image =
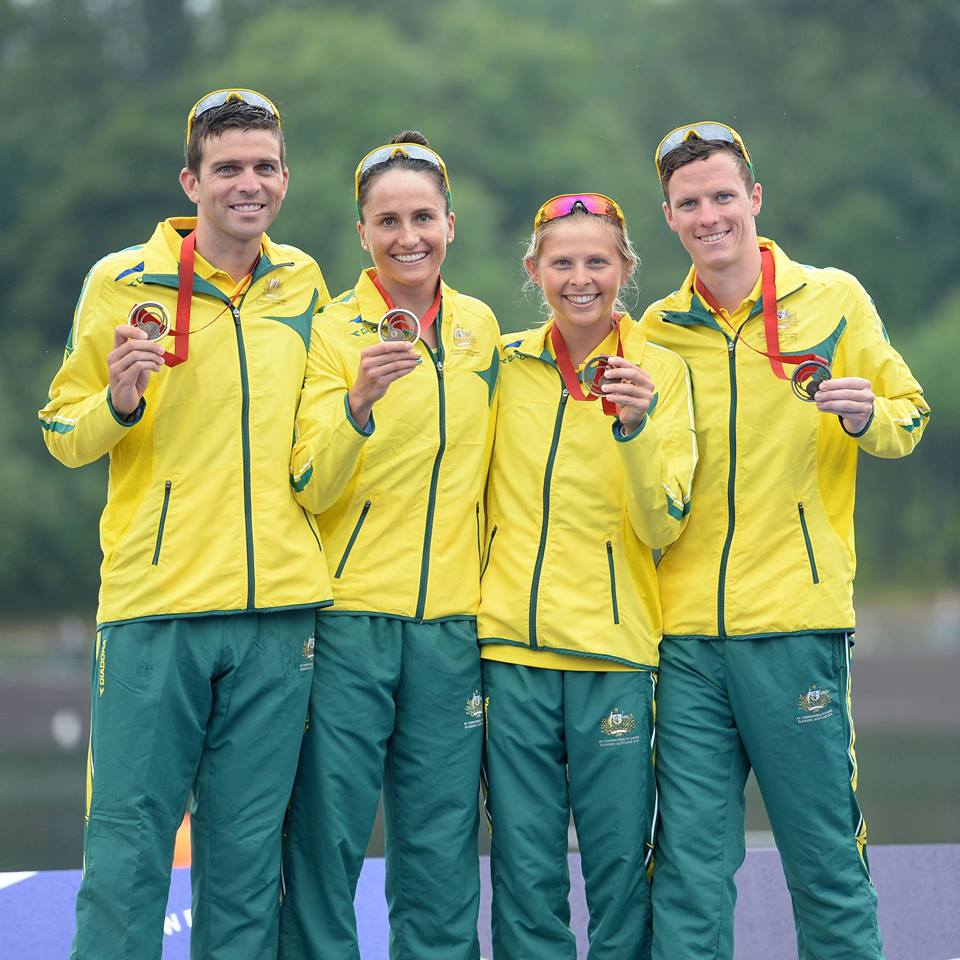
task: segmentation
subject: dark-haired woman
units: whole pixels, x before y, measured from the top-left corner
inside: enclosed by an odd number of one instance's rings
[[[477,799],[483,727],[479,654],[476,637],[484,483],[491,452],[499,362],[498,323],[487,306],[443,284],[439,272],[456,227],[445,164],[419,133],[406,132],[366,155],[357,167],[355,182],[360,240],[375,266],[362,272],[356,286],[333,301],[316,320],[292,463],[291,481],[303,507],[316,514],[333,581],[335,606],[318,624],[310,714],[286,837],[280,955],[285,960],[313,957],[359,960],[353,898],[382,788],[386,830],[386,888],[391,928],[390,957],[423,960],[478,960],[476,921],[478,908]]]

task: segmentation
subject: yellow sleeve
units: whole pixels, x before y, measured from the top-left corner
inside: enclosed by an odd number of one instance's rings
[[[844,345],[843,376],[860,377],[869,380],[876,399],[873,413],[864,430],[857,434],[850,434],[865,452],[881,458],[898,458],[910,454],[921,439],[930,414],[930,408],[923,396],[923,392],[906,363],[890,342],[881,319],[867,293],[857,284],[857,307],[853,312]]]
[[[692,395],[689,373],[685,363],[672,352],[648,343],[647,356],[653,351],[661,352],[667,363],[658,363],[656,376],[654,397],[647,415],[633,434],[623,436],[619,419],[615,421],[613,431],[624,466],[628,518],[637,536],[651,548],[661,548],[675,541],[684,529],[691,509],[693,478],[698,456],[694,425]]]
[[[51,384],[48,402],[38,413],[45,443],[53,456],[71,468],[93,462],[109,452],[141,418],[146,404],[143,399],[129,420],[122,419],[114,410],[110,401],[107,357],[113,348],[114,329],[126,319],[125,312],[116,301],[108,267],[98,263],[88,274],[80,294],[61,366]]]
[[[320,311],[314,316],[306,375],[297,416],[294,447],[292,452],[290,481],[297,499],[306,509],[316,514],[322,513],[337,501],[360,466],[365,441],[375,429],[373,414],[365,427],[358,426],[350,413],[347,394],[355,378],[355,370],[348,371],[334,341],[335,333],[329,327],[329,322]]]

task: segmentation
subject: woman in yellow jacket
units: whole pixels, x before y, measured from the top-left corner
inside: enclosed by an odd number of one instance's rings
[[[489,515],[478,622],[487,713],[486,771],[492,831],[493,929],[496,960],[577,957],[568,909],[567,826],[573,808],[590,911],[590,958],[620,960],[650,956],[650,896],[647,876],[656,811],[653,769],[653,699],[662,619],[653,554],[679,537],[689,512],[696,451],[688,373],[679,356],[647,342],[641,327],[618,309],[618,294],[638,264],[619,205],[600,194],[555,197],[539,209],[524,264],[552,311],[548,324],[505,340],[495,447],[487,495]]]
[[[297,424],[290,479],[302,506],[316,515],[332,576],[335,606],[319,625],[309,722],[292,802],[284,863],[286,891],[281,917],[280,958],[359,958],[353,898],[382,788],[386,827],[386,880],[391,928],[391,956],[427,960],[476,960],[479,883],[477,848],[479,770],[482,746],[481,678],[476,632],[484,485],[492,446],[500,335],[491,309],[443,284],[439,271],[455,228],[445,164],[419,133],[405,132],[362,159],[355,180],[360,241],[375,263],[318,317]]]

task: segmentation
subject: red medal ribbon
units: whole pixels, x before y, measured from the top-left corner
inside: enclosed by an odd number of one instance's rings
[[[761,290],[765,337],[767,350],[762,352],[744,340],[741,340],[746,346],[768,359],[773,372],[778,378],[786,380],[792,379],[784,370],[783,364],[799,365],[808,361],[815,361],[829,367],[827,360],[817,354],[785,355],[780,353],[774,255],[771,249],[760,246],[761,262]],[[733,329],[722,308],[698,276],[695,281],[695,289],[719,317]],[[741,339],[735,330],[736,339]]]
[[[421,332],[431,327],[434,323],[439,313],[441,304],[442,286],[438,279],[436,294],[433,303],[424,315],[420,319]],[[396,305],[377,277],[376,273],[371,271],[369,275],[372,281],[380,293],[388,309],[392,310],[396,308]]]
[[[174,352],[165,352],[163,358],[166,365],[172,367],[186,361],[189,353],[189,334],[195,257],[196,231],[192,231],[182,240],[178,277],[178,287],[176,328],[174,332]]]
[[[582,391],[579,378],[574,368],[566,343],[555,321],[550,331],[551,343],[553,347],[562,380],[570,396],[576,401],[592,401],[598,399],[597,395]],[[617,417],[616,405],[605,397],[601,398],[603,412],[607,415]],[[619,318],[616,323],[617,339],[617,356],[623,358],[623,350],[619,322]]]

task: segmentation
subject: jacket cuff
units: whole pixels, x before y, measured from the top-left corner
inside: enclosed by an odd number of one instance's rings
[[[127,427],[131,427],[139,423],[142,418],[146,405],[145,398],[142,396],[137,408],[125,417],[117,412],[112,403],[109,387],[106,396],[107,405],[115,421],[122,426]]]
[[[847,435],[853,438],[859,438],[864,435],[873,423],[875,414],[875,408],[872,410],[866,424],[859,432],[853,433],[847,429],[843,421],[843,417],[838,415],[839,417],[841,427]]]
[[[646,413],[640,423],[632,432],[628,434],[624,432],[623,424],[619,418],[615,419],[612,428],[614,439],[620,442],[627,442],[640,434],[645,428],[648,421]]]
[[[367,437],[373,434],[375,427],[373,412],[371,411],[368,421],[365,427],[361,427],[356,421],[353,416],[349,404],[349,393],[344,393],[344,403],[346,418],[355,431],[362,436]]]

